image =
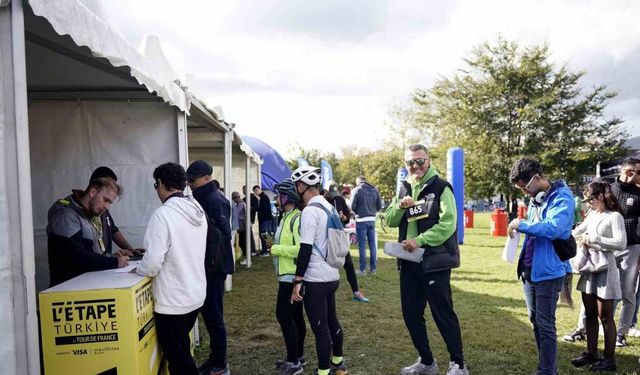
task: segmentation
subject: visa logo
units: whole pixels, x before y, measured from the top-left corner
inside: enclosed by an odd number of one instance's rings
[[[74,349],[73,352],[74,355],[87,355],[88,353],[87,349]]]

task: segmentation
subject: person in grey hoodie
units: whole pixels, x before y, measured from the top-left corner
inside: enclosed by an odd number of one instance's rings
[[[162,205],[153,212],[144,236],[143,242],[147,250],[136,271],[140,275],[153,278],[152,291],[155,303],[154,312],[158,341],[169,363],[170,374],[198,375],[198,370],[191,354],[189,333],[205,300],[207,287],[205,268],[205,256],[208,226],[204,210],[192,196],[184,196],[183,191],[186,186],[186,174],[183,167],[174,163],[166,163],[156,168],[153,175],[155,181],[154,187]]]
[[[377,249],[375,223],[376,215],[382,208],[382,204],[380,195],[377,189],[366,181],[366,177],[361,174],[356,181],[357,186],[352,192],[352,199],[351,208],[355,215],[356,225],[356,232],[358,241],[359,255],[359,274],[363,276],[366,272],[366,244],[369,243],[370,257],[370,273],[376,274]]]

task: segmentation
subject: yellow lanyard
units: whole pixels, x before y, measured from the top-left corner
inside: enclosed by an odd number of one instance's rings
[[[103,254],[106,252],[106,249],[103,237],[103,228],[101,218],[100,216],[96,216],[90,219],[92,225],[96,230],[98,233],[98,240],[100,248]]]

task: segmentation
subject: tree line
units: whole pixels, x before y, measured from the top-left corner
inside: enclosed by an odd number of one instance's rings
[[[372,184],[376,185],[385,199],[390,199],[395,192],[397,169],[402,165],[405,146],[414,143],[424,143],[431,149],[432,162],[443,175],[446,171],[446,152],[451,147],[462,147],[465,152],[466,199],[486,199],[502,193],[510,200],[517,192],[508,179],[509,169],[520,156],[529,155],[537,157],[551,178],[561,178],[576,186],[580,185],[582,175],[594,175],[597,162],[614,159],[625,155],[624,141],[628,136],[619,117],[605,117],[605,108],[617,94],[601,85],[586,89],[581,84],[581,80],[587,73],[583,71],[572,72],[567,64],[558,66],[551,61],[549,45],[522,46],[515,42],[499,37],[494,43],[486,42],[474,47],[464,61],[464,67],[450,76],[438,79],[432,87],[415,89],[407,102],[394,105],[390,108],[388,127],[392,136],[380,149],[344,148],[340,157],[333,153],[323,153],[317,149],[305,150],[298,146],[293,149],[295,155],[304,157],[313,165],[319,165],[322,158],[333,166],[334,180],[340,184],[353,184],[357,175],[364,174]],[[295,158],[288,161],[292,169],[298,165]]]

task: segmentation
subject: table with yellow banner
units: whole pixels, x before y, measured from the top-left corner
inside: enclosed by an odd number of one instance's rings
[[[89,272],[39,293],[41,324],[42,351],[46,375],[70,374],[87,375],[160,374],[162,355],[157,340],[153,311],[153,298],[151,290],[152,279],[122,270]]]

